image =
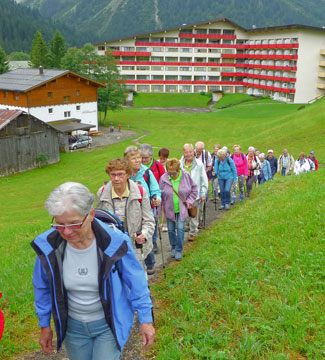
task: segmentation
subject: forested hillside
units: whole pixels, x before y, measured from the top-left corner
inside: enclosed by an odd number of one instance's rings
[[[172,27],[226,17],[244,27],[250,28],[254,25],[258,27],[292,24],[301,24],[317,26],[325,26],[325,0],[199,0],[41,0],[15,0],[37,11],[28,10],[22,6],[15,5],[12,0],[0,0],[0,43],[7,52],[15,50],[30,50],[32,37],[36,30],[41,29],[47,40],[57,27],[69,45],[77,45],[89,42],[94,43]],[[44,18],[39,17],[38,11]]]
[[[226,17],[242,26],[250,28],[254,25],[258,27],[291,24],[301,24],[319,26],[325,26],[325,0],[211,0],[75,0],[19,0],[27,5],[37,8],[43,16],[47,17],[51,16],[75,27],[75,30],[86,29],[88,34],[84,37],[84,41],[98,42],[156,30],[168,28],[186,23],[194,23],[217,18]]]
[[[50,39],[56,29],[60,29],[68,43],[71,44],[82,43],[82,36],[75,34],[71,28],[61,22],[56,21],[49,18],[42,17],[36,9],[30,9],[22,5],[17,4],[12,0],[0,0],[0,44],[4,49],[8,53],[15,51],[22,51],[29,52],[31,48],[34,35],[36,31],[41,30],[46,40]]]

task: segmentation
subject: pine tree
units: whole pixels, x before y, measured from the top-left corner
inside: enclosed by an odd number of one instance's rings
[[[37,31],[35,34],[32,44],[31,57],[31,66],[37,68],[42,65],[44,68],[48,66],[48,52],[47,45],[42,35],[41,31]]]
[[[63,36],[62,35],[57,29],[50,42],[49,57],[49,67],[52,68],[59,69],[61,66],[62,59],[64,56],[66,52],[66,43]]]
[[[7,56],[5,52],[1,46],[0,47],[0,74],[7,72],[9,69],[8,61],[7,60]]]

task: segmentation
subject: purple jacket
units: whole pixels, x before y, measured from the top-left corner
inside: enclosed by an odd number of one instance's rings
[[[172,184],[167,173],[164,173],[160,179],[159,185],[162,192],[163,207],[166,218],[176,222],[175,212],[174,210],[173,195],[174,193],[172,188]],[[186,171],[182,171],[182,176],[179,185],[179,189],[178,193],[183,200],[192,205],[195,201],[198,195],[197,185],[194,182],[191,177]],[[180,210],[181,221],[185,221],[188,216],[188,210],[181,200],[179,200],[179,204]]]

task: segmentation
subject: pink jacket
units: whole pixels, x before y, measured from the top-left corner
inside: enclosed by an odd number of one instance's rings
[[[248,163],[247,158],[244,154],[240,153],[239,155],[233,154],[231,156],[235,164],[237,170],[237,174],[238,176],[243,175],[248,176]]]

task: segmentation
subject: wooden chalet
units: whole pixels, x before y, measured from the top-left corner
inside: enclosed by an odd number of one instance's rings
[[[60,158],[59,153],[59,131],[50,125],[20,110],[6,110],[0,109],[0,176],[5,176],[43,166],[49,164],[59,162]]]

